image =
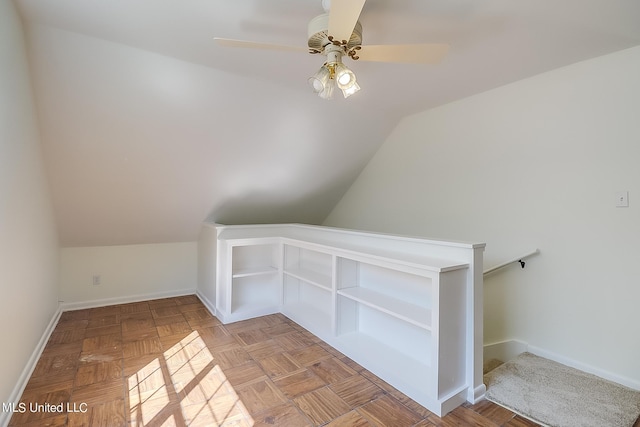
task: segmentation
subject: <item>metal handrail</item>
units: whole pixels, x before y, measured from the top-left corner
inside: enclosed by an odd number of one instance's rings
[[[483,275],[487,275],[497,270],[516,262],[519,262],[522,268],[526,267],[524,259],[537,254],[541,252],[537,248],[533,251],[525,254],[495,266],[483,271]]]

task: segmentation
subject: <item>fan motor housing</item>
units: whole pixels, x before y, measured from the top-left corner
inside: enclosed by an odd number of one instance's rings
[[[327,13],[315,17],[310,22],[308,26],[308,47],[313,50],[324,52],[324,48],[331,43],[328,38],[330,34],[328,32],[329,14]],[[346,49],[349,50],[362,44],[362,27],[359,21],[357,21],[352,34],[346,45]]]

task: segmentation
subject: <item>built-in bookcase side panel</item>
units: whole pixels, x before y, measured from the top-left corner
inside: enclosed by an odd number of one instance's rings
[[[216,309],[219,315],[224,319],[225,315],[231,310],[229,305],[230,299],[229,295],[230,291],[230,283],[227,282],[231,279],[231,271],[229,271],[230,262],[228,255],[228,247],[226,242],[218,240],[217,245],[216,276]]]
[[[439,374],[438,381],[438,397],[446,396],[452,392],[460,390],[465,384],[467,380],[466,375],[467,333],[466,334],[467,314],[466,310],[467,292],[466,280],[467,269],[446,272],[440,276],[439,297],[440,317],[438,334],[439,338],[438,370]]]
[[[338,311],[337,304],[337,296],[336,289],[337,291],[338,273],[338,259],[336,255],[332,253],[331,260],[331,273],[330,306],[331,318],[330,333],[331,337],[335,337],[337,334]]]
[[[234,295],[233,286],[233,257],[232,258],[233,251],[233,247],[230,243],[225,246],[225,255],[226,255],[223,259],[224,269],[226,273],[224,280],[227,288],[226,293],[226,297],[224,301],[224,308],[223,310],[225,315],[230,316],[232,311],[233,303],[233,293]]]

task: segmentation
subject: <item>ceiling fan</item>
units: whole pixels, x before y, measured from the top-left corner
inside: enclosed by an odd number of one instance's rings
[[[362,45],[362,26],[358,20],[366,0],[321,0],[325,13],[314,18],[308,23],[308,48],[221,38],[214,37],[215,42],[220,46],[292,51],[307,51],[312,54],[321,54],[327,57],[326,61],[322,66],[309,80],[315,93],[325,99],[331,99],[336,85],[346,98],[360,90],[355,74],[341,61],[345,56],[355,60],[378,62],[412,63],[417,64],[423,63],[430,64],[439,62],[446,54],[449,48],[448,44]]]

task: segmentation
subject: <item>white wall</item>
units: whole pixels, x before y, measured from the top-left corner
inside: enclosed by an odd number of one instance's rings
[[[175,295],[195,293],[197,285],[197,242],[176,243],[66,248],[60,248],[60,300],[67,306],[75,307],[113,304],[122,302]],[[100,275],[101,283],[97,286],[93,284],[93,275]]]
[[[216,271],[217,249],[217,234],[215,226],[209,225],[205,223],[202,227],[199,237],[198,246],[198,293],[213,313],[216,305]]]
[[[633,386],[640,387],[640,323],[638,319],[640,292],[640,46],[569,66],[403,119],[327,219],[325,225],[486,242],[485,269],[538,247],[542,254],[530,259],[525,270],[516,265],[485,278],[485,344],[517,338],[558,357],[607,373]],[[615,207],[615,191],[629,190],[630,208]]]
[[[0,1],[0,8],[0,296],[0,340],[5,349],[0,354],[0,402],[5,402],[18,397],[16,387],[31,356],[58,308],[57,283],[58,244],[51,203],[42,160],[38,130],[33,102],[21,23],[11,1]],[[0,413],[0,426],[8,415]]]

